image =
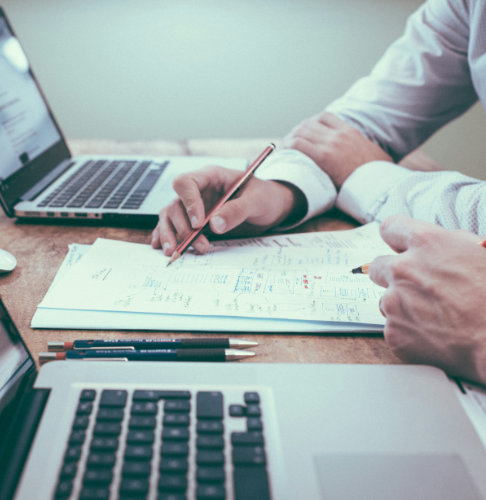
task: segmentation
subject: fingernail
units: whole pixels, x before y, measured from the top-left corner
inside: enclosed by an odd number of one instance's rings
[[[223,232],[226,228],[226,223],[224,219],[222,217],[218,216],[214,216],[211,220],[211,222],[214,228],[217,232]]]
[[[166,252],[170,246],[170,243],[166,242],[163,245],[163,252],[166,253]]]
[[[198,226],[198,220],[196,216],[194,215],[190,217],[190,221],[191,221],[192,228],[197,228]]]

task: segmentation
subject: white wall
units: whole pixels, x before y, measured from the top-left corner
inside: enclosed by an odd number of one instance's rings
[[[1,0],[5,8],[67,138],[172,139],[191,137],[238,137],[281,136],[303,118],[321,109],[360,76],[367,73],[388,44],[401,33],[407,16],[420,4],[419,0],[84,0]],[[485,178],[486,124],[482,109],[476,108],[438,134],[424,148],[446,166]]]

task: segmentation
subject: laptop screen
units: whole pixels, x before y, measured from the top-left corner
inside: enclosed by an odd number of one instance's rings
[[[0,9],[0,151],[2,151],[0,165],[0,177],[5,179],[16,172],[24,165],[37,157],[55,144],[60,141],[61,137],[29,68],[29,64],[20,44],[13,34]]]
[[[0,422],[3,422],[5,417],[5,411],[17,394],[19,386],[23,381],[25,374],[33,368],[33,361],[0,298]]]

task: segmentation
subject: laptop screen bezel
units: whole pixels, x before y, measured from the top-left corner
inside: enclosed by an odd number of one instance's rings
[[[0,202],[8,216],[13,217],[15,204],[22,199],[22,195],[28,191],[39,181],[62,162],[72,157],[62,132],[56,120],[45,96],[29,64],[29,73],[35,84],[45,104],[51,119],[60,137],[59,141],[35,158],[28,162],[15,172],[5,179],[0,179]],[[8,28],[14,37],[18,39],[9,21],[3,8],[0,6],[0,17],[4,19]]]

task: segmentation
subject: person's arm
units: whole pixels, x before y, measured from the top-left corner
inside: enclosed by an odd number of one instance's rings
[[[380,302],[380,309],[386,318],[384,337],[393,352],[404,361],[434,365],[443,369],[450,375],[486,384],[486,288],[481,277],[486,276],[486,249],[480,245],[481,239],[467,231],[448,231],[435,225],[401,216],[387,218],[380,227],[382,238],[399,254],[378,257],[369,265],[369,277],[377,284],[387,288]]]
[[[342,119],[378,145],[396,161],[415,149],[439,128],[464,112],[478,99],[472,80],[468,60],[468,49],[470,41],[470,1],[442,0],[429,0],[410,16],[403,36],[391,45],[369,75],[359,80],[341,97],[327,107],[327,111]]]
[[[336,198],[336,189],[328,176],[317,167],[311,159],[296,151],[278,151],[269,157],[235,197],[226,202],[217,213],[213,215],[207,229],[217,235],[227,234],[232,236],[255,235],[276,227],[287,228],[304,221],[333,206]],[[162,249],[166,255],[171,255],[177,244],[193,229],[200,227],[207,213],[219,200],[241,175],[240,171],[219,167],[210,167],[198,171],[184,174],[176,178],[173,185],[178,198],[160,211],[158,223],[152,234],[152,247]],[[209,249],[209,241],[206,234],[201,234],[196,240],[193,245],[197,252],[206,253]],[[303,193],[311,193],[309,200]]]
[[[440,225],[448,229],[463,229],[479,234],[486,234],[486,182],[465,175],[458,172],[446,171],[427,172],[411,171],[403,167],[385,162],[373,162],[359,168],[345,181],[337,199],[337,207],[361,222],[382,221],[388,216],[401,214]]]

